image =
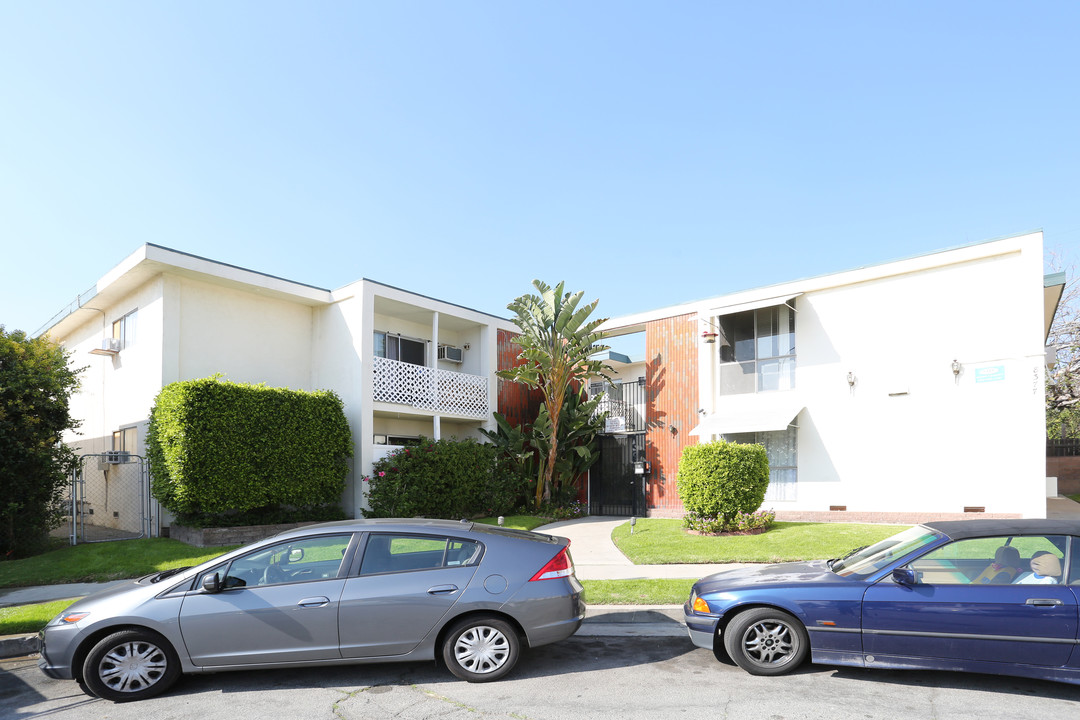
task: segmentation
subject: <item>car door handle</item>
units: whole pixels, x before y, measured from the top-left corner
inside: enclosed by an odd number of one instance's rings
[[[1058,599],[1038,598],[1029,598],[1026,602],[1027,605],[1042,607],[1058,606],[1063,605],[1063,601]]]
[[[329,598],[325,597],[311,597],[300,600],[297,604],[299,607],[306,608],[316,608],[325,606],[329,604]]]
[[[457,591],[458,587],[452,584],[435,586],[428,589],[426,593],[433,595],[440,595],[451,594]]]

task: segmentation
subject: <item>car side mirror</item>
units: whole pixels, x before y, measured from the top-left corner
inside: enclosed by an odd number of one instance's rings
[[[222,589],[220,575],[216,572],[203,576],[201,584],[203,591],[212,594],[220,592]]]
[[[892,570],[892,577],[895,582],[901,585],[909,586],[918,584],[918,575],[916,571],[908,567],[902,567]]]

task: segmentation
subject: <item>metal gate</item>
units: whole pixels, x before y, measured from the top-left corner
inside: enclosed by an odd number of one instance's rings
[[[644,492],[644,475],[634,473],[634,461],[644,461],[646,446],[644,433],[598,436],[600,457],[590,470],[590,515],[634,516],[643,514],[646,506]]]
[[[83,455],[73,474],[70,489],[69,539],[71,544],[141,538],[157,535],[157,504],[150,496],[148,465],[143,457],[123,452],[108,452],[101,454]]]

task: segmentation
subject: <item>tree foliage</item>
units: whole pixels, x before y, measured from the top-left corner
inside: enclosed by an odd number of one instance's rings
[[[69,399],[78,386],[78,371],[69,367],[69,353],[46,337],[30,338],[22,331],[7,332],[0,325],[0,552],[7,557],[17,557],[33,553],[45,542],[48,531],[58,526],[64,511],[61,498],[76,460],[72,451],[60,441],[62,433],[79,425],[69,414]]]
[[[598,412],[601,396],[589,400],[583,386],[566,396],[558,428],[558,445],[560,449],[551,478],[550,504],[556,507],[566,507],[575,501],[577,493],[577,480],[600,458],[593,441],[603,427],[605,413]],[[480,430],[495,445],[498,473],[520,475],[531,487],[531,494],[535,499],[538,480],[538,459],[550,457],[551,424],[546,405],[541,407],[535,423],[520,428],[514,427],[499,413],[495,413],[497,427],[495,431]]]
[[[584,292],[567,293],[563,281],[553,288],[540,280],[533,280],[533,285],[539,294],[527,294],[519,297],[507,306],[515,315],[515,321],[521,333],[512,340],[522,348],[518,358],[521,362],[513,368],[497,372],[499,376],[540,390],[548,421],[543,427],[534,424],[534,432],[546,433],[547,441],[546,455],[540,455],[535,500],[536,508],[552,498],[553,480],[560,453],[565,449],[560,443],[559,426],[567,396],[594,376],[607,377],[610,366],[590,357],[609,348],[601,342],[607,336],[596,329],[605,319],[589,319],[598,301],[579,307]]]
[[[1066,270],[1068,280],[1046,343],[1057,350],[1057,362],[1046,374],[1046,406],[1047,434],[1049,438],[1080,438],[1080,286],[1077,282],[1075,270],[1070,268]]]

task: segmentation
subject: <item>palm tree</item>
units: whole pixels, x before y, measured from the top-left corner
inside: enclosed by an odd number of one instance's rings
[[[523,362],[514,367],[497,373],[500,377],[522,383],[541,391],[549,422],[546,426],[548,434],[547,457],[541,458],[536,493],[536,507],[551,496],[553,474],[561,448],[558,441],[560,420],[567,395],[594,376],[609,379],[610,366],[591,357],[610,348],[600,342],[607,336],[596,329],[605,319],[588,319],[597,306],[598,300],[578,308],[584,292],[564,293],[563,281],[553,288],[538,280],[533,280],[533,285],[539,293],[520,296],[507,306],[515,315],[521,334],[512,340],[523,348],[517,358]]]

